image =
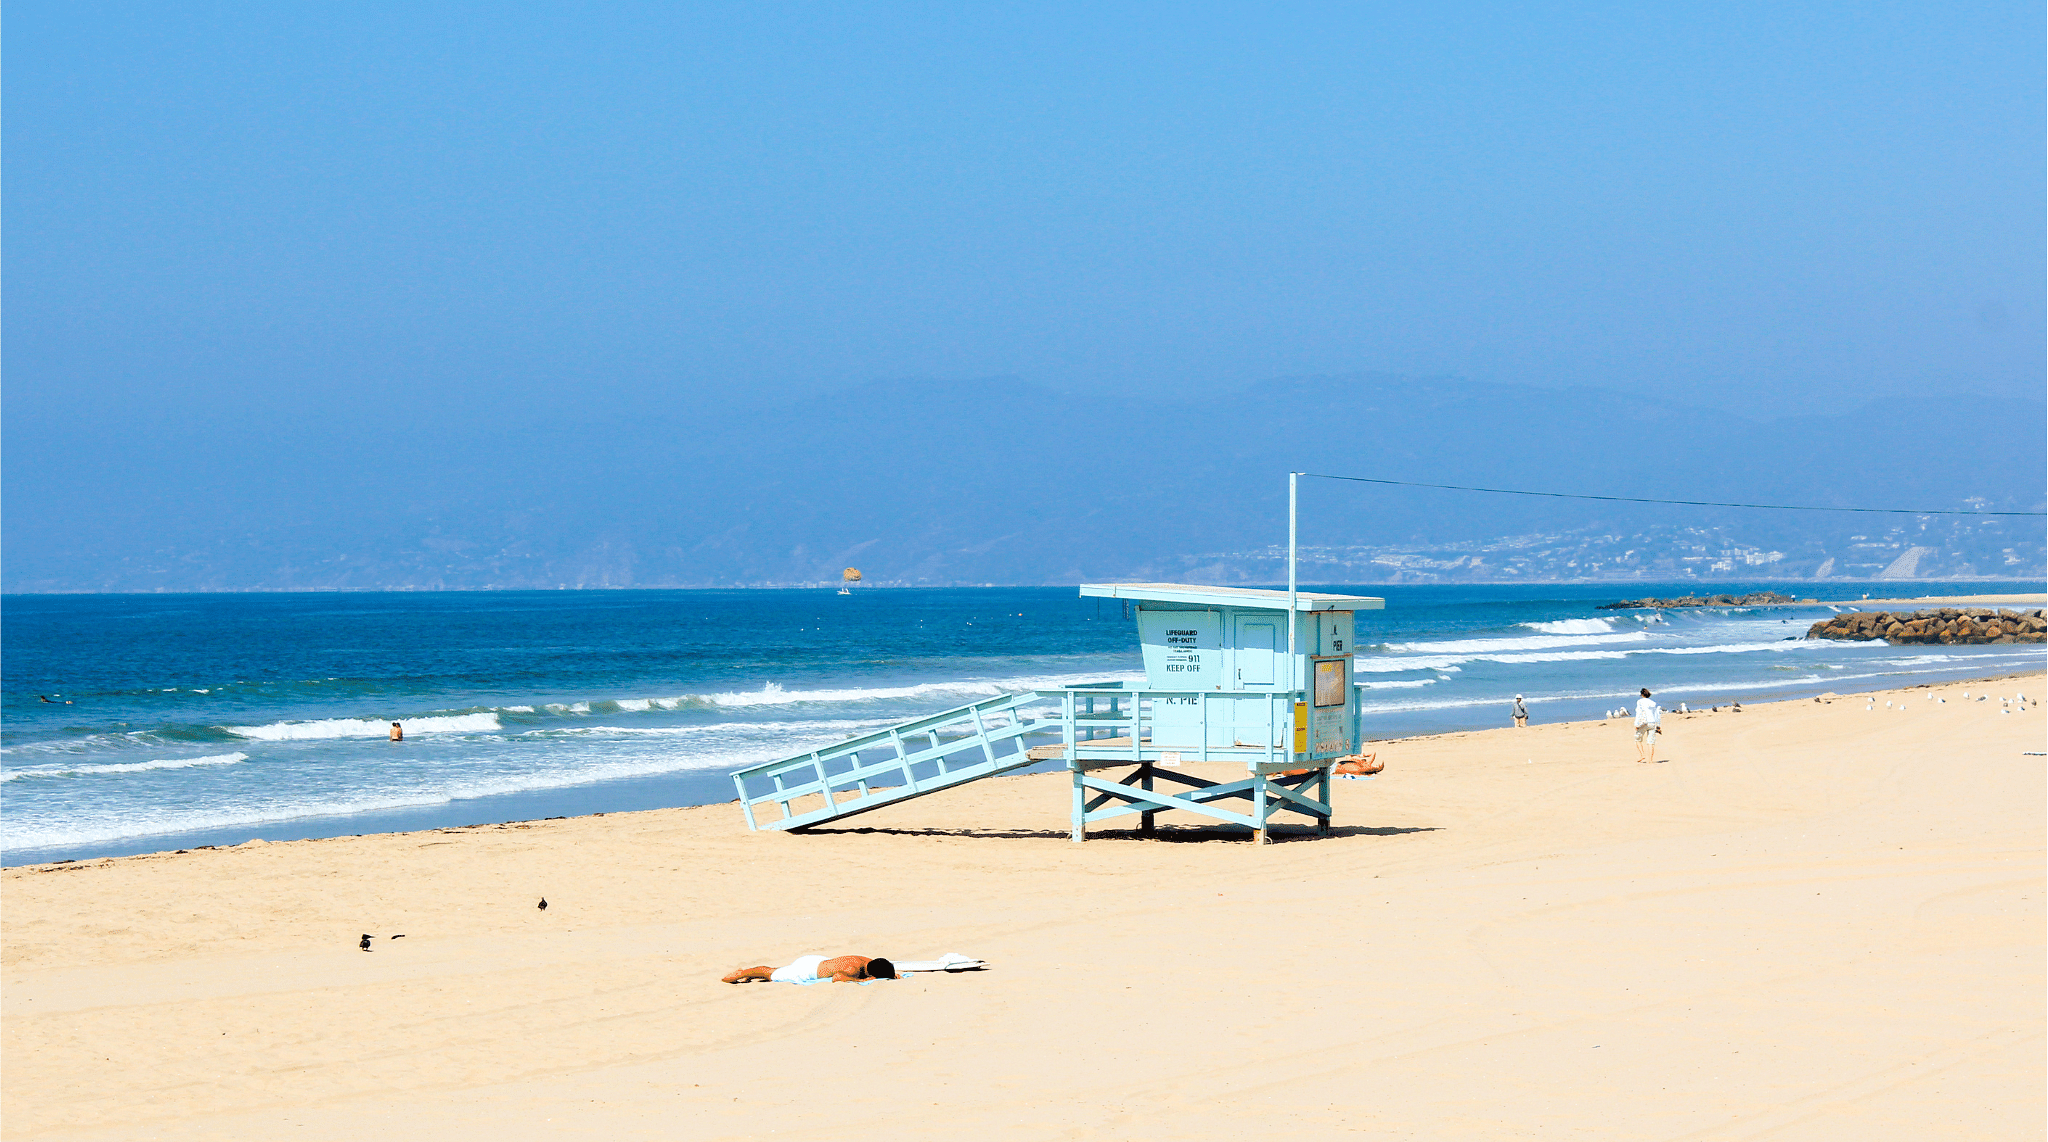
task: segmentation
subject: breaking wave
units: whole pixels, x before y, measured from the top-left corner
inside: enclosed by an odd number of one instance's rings
[[[1025,677],[984,680],[960,680],[888,687],[805,690],[790,690],[775,682],[765,682],[760,690],[726,692],[704,696],[702,701],[710,705],[729,708],[784,705],[803,703],[842,703],[910,699],[951,695],[970,700],[1037,689],[1058,687],[1086,681],[1120,681],[1142,685],[1145,675],[1136,673],[1111,675],[1093,674],[1057,677]]]
[[[417,809],[470,799],[582,786],[620,779],[745,766],[786,757],[845,737],[843,730],[790,734],[777,731],[770,742],[736,735],[741,731],[762,728],[730,724],[714,728],[735,736],[700,751],[633,752],[596,758],[572,756],[534,768],[455,772],[421,781],[367,788],[309,788],[234,804],[170,808],[137,804],[85,820],[75,817],[47,818],[9,828],[5,841],[6,851],[48,849],[149,836],[171,836],[183,832],[263,825],[298,819]]]
[[[1401,643],[1388,643],[1386,649],[1394,653],[1474,654],[1576,647],[1581,646],[1644,642],[1652,636],[1646,630],[1578,636],[1565,635]]]
[[[1603,618],[1591,618],[1538,622],[1532,622],[1517,624],[1524,628],[1555,635],[1599,635],[1613,632],[1612,620]]]
[[[23,779],[139,772],[234,764],[247,760],[248,755],[237,752],[229,754],[180,759],[170,759],[131,763],[112,763],[56,768],[17,770],[0,775],[0,782],[9,782]]]
[[[387,736],[392,720],[401,722],[407,734],[458,732],[493,732],[501,729],[497,712],[435,716],[406,719],[351,718],[271,723],[258,726],[223,726],[227,732],[253,740],[276,741],[379,737]]]
[[[1771,642],[1755,642],[1692,646],[1656,646],[1621,649],[1558,650],[1550,652],[1490,653],[1458,652],[1408,655],[1360,656],[1355,669],[1361,673],[1427,669],[1442,671],[1453,671],[1462,663],[1487,662],[1511,665],[1523,664],[1626,659],[1646,655],[1670,655],[1685,656],[1719,654],[1817,652],[1829,649],[1852,652],[1889,648],[1884,642],[1832,643],[1783,639]],[[1593,640],[1569,639],[1566,644],[1581,644]],[[1612,636],[1618,641],[1630,636]],[[1441,647],[1457,644],[1432,644]]]
[[[718,723],[702,725],[648,727],[628,727],[596,725],[549,727],[522,731],[520,737],[557,737],[588,738],[615,735],[688,738],[706,735],[726,735],[737,729],[774,732],[779,734],[832,732],[849,734],[890,725],[894,719],[879,718],[875,719],[843,719],[754,723]]]
[[[1087,681],[1118,681],[1142,685],[1144,675],[1097,672],[1083,675],[1022,677],[976,680],[960,680],[893,686],[793,689],[769,680],[758,689],[672,696],[582,700],[541,705],[512,705],[424,715],[337,718],[204,728],[204,736],[227,735],[223,740],[296,741],[387,737],[391,722],[400,722],[407,736],[438,733],[498,733],[506,729],[500,718],[512,715],[530,726],[536,717],[584,717],[692,709],[741,711],[754,708],[820,704],[849,704],[953,697],[962,704],[984,698]],[[659,734],[695,732],[689,728],[647,730]],[[84,752],[90,745],[65,744],[62,748]]]

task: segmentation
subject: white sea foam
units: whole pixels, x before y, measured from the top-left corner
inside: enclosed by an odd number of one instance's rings
[[[1374,681],[1360,684],[1366,689],[1373,691],[1424,687],[1439,683],[1444,679],[1430,678],[1431,679]]]
[[[1978,655],[1923,654],[1899,658],[1889,658],[1880,660],[1887,665],[1906,666],[1930,665],[1954,662],[1968,662],[1979,665],[1992,656]],[[2002,656],[1995,656],[2001,658],[2025,656]]]
[[[1382,673],[1433,670],[1445,673],[1457,673],[1456,660],[1432,657],[1404,656],[1362,654],[1354,658],[1353,673]]]
[[[699,770],[737,768],[775,760],[837,740],[843,733],[775,736],[769,741],[719,743],[700,751],[613,755],[597,761],[585,758],[536,769],[494,770],[381,788],[350,790],[323,789],[272,798],[247,799],[235,805],[179,809],[134,806],[89,820],[70,814],[28,822],[11,819],[4,842],[5,850],[46,849],[200,830],[262,825],[297,819],[428,807],[462,800],[585,785],[619,779]],[[728,724],[727,731],[749,727]]]
[[[908,686],[845,689],[789,690],[779,683],[766,682],[759,691],[726,692],[708,695],[705,700],[714,705],[734,708],[769,705],[783,705],[807,702],[847,702],[920,697],[941,693],[985,693],[991,696],[999,692],[996,688],[955,682],[917,684]]]
[[[760,736],[829,732],[851,734],[889,725],[895,719],[833,719],[808,721],[726,722],[696,725],[653,727],[624,727],[600,725],[584,725],[542,728],[520,732],[519,737],[560,737],[589,738],[610,735],[634,735],[652,737],[696,738],[706,736],[731,736],[737,731],[757,731]]]
[[[0,750],[0,754],[26,754],[91,755],[111,749],[131,749],[140,746],[155,748],[185,744],[168,740],[152,731],[137,730],[118,733],[91,734],[76,738],[61,738],[43,741],[31,741]]]
[[[111,774],[235,764],[247,760],[248,755],[237,752],[229,754],[131,763],[111,763],[58,768],[44,768],[17,770],[0,775],[0,783],[33,778]]]
[[[248,739],[274,741],[382,737],[389,733],[390,720],[365,718],[361,719],[327,719],[298,722],[283,722],[257,726],[234,726],[222,727],[228,732]],[[492,732],[501,728],[496,712],[398,719],[408,734],[455,732]]]
[[[1763,653],[1801,653],[1835,651],[1854,653],[1858,650],[1883,649],[1884,643],[1849,643],[1797,640],[1779,640],[1770,642],[1729,643],[1700,646],[1657,646],[1593,650],[1563,650],[1539,652],[1367,656],[1358,658],[1355,669],[1359,672],[1391,672],[1413,670],[1452,671],[1461,663],[1488,662],[1508,665],[1625,659],[1640,656]],[[1568,640],[1575,643],[1594,640]]]
[[[1402,643],[1387,644],[1386,650],[1395,653],[1454,654],[1485,654],[1501,652],[1640,642],[1647,641],[1651,636],[1645,630],[1619,633],[1606,633],[1584,636],[1544,636]]]
[[[1614,630],[1611,619],[1601,618],[1587,618],[1517,624],[1523,627],[1548,634],[1561,635],[1596,635],[1610,633]]]
[[[705,701],[714,706],[733,708],[811,703],[842,703],[909,699],[952,695],[973,699],[1092,681],[1144,682],[1143,674],[1106,675],[1098,673],[1048,677],[1022,677],[982,680],[957,680],[901,686],[838,689],[790,690],[775,682],[766,682],[760,690],[721,693],[705,696]]]
[[[1674,647],[1654,648],[1649,652],[1682,655],[1765,652],[1794,653],[1827,650],[1826,642],[1782,639],[1777,641],[1710,645],[1695,647]],[[1848,644],[1852,646],[1881,646],[1886,644]]]
[[[1143,674],[1087,674],[956,680],[898,686],[792,690],[770,680],[757,690],[668,697],[599,699],[547,704],[538,709],[559,716],[601,716],[607,713],[640,713],[696,707],[739,709],[805,704],[855,703],[954,696],[965,701],[1089,681],[1144,682]],[[487,733],[501,730],[500,713],[536,713],[535,705],[514,705],[473,712],[404,718],[343,718],[220,728],[242,738],[273,741],[385,737],[392,719],[400,721],[407,735],[434,733]],[[606,731],[614,727],[594,726],[593,730]]]

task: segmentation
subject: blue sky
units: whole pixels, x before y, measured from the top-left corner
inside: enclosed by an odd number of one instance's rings
[[[439,425],[432,445],[469,464],[530,459],[465,453],[465,427],[618,409],[668,412],[894,379],[1014,378],[1068,392],[1213,393],[1275,377],[1375,372],[1620,391],[1643,403],[1741,404],[1757,415],[1960,394],[2039,399],[2044,368],[2042,7],[2037,4],[1473,5],[107,5],[22,1],[6,6],[5,401],[11,496],[129,497],[141,472],[250,439]],[[243,477],[346,478],[345,462],[300,455],[246,460]]]
[[[1935,387],[2035,393],[2042,375],[2042,34],[2040,5],[1298,6],[93,5],[17,3],[7,9],[9,395],[18,400],[83,386],[112,395],[163,386],[258,402],[379,397],[840,384],[880,377],[1021,376],[1065,387],[1215,383],[1370,369],[1529,383],[1636,388],[1666,396],[1909,393]]]

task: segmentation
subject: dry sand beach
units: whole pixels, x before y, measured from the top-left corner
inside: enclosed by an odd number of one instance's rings
[[[1636,765],[1626,722],[1548,725],[1391,742],[1379,780],[1338,783],[1339,835],[1259,847],[1223,840],[1067,842],[1064,774],[993,780],[858,819],[859,829],[797,836],[746,833],[731,805],[9,869],[4,878],[5,1137],[19,1139],[1005,1139],[1382,1135],[1414,1138],[2021,1139],[2043,1135],[2044,789],[2044,718],[1960,695],[2048,698],[2040,675],[1668,718],[1659,766]],[[720,985],[721,972],[814,951],[929,958],[952,950],[991,961],[992,971],[859,985]]]

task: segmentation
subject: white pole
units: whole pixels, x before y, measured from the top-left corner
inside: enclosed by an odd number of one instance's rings
[[[1289,532],[1288,577],[1289,604],[1287,621],[1288,631],[1288,651],[1290,690],[1299,689],[1296,624],[1297,589],[1298,484],[1298,473],[1289,472]]]

